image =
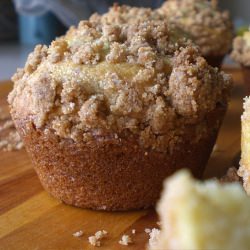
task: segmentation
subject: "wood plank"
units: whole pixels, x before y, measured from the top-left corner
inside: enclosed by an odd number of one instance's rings
[[[136,234],[132,236],[134,243],[128,249],[139,250],[144,249],[149,237],[144,231],[145,228],[150,228],[157,227],[157,216],[153,210],[135,211],[131,212],[115,213],[101,212],[81,209],[65,205],[52,198],[42,188],[25,151],[22,150],[17,152],[0,152],[0,249],[87,249],[96,249],[88,244],[88,236],[92,235],[97,231],[103,229],[107,230],[109,234],[107,239],[103,240],[103,245],[101,249],[125,249],[126,247],[119,245],[118,242],[122,234],[127,234],[131,235],[131,230],[136,228]],[[242,74],[239,69],[226,69],[227,73],[232,73],[235,83],[232,94],[232,100],[218,137],[217,144],[218,149],[211,156],[204,174],[205,178],[223,175],[228,167],[237,163],[240,150],[240,117],[242,113],[242,108],[243,98],[246,94]],[[0,84],[0,107],[8,108],[6,97],[12,86],[11,82],[7,80],[4,84]],[[77,238],[73,237],[72,233],[80,230],[84,231],[83,237]]]

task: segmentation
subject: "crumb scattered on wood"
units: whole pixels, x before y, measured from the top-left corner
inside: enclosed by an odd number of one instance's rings
[[[159,229],[155,228],[153,228],[149,234],[149,246],[151,246],[151,247],[156,245],[159,239],[160,231]]]
[[[120,239],[119,244],[123,245],[128,246],[128,245],[133,243],[132,238],[128,235],[122,235],[121,240]]]
[[[227,172],[224,176],[220,178],[220,181],[223,183],[237,182],[241,182],[241,178],[238,176],[237,171],[238,171],[237,168],[233,167],[230,167],[227,171]]]
[[[79,237],[83,236],[83,232],[84,231],[80,230],[74,233],[73,234],[74,237]]]
[[[99,231],[98,230],[95,234],[95,235],[89,237],[88,240],[91,245],[99,247],[100,245],[101,247],[101,239],[105,238],[107,235],[107,231],[103,230]]]

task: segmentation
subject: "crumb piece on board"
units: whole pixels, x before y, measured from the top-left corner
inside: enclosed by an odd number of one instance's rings
[[[131,234],[133,234],[137,233],[136,232],[135,228],[134,230],[133,228],[131,232],[133,233]]]
[[[100,240],[106,237],[107,233],[107,231],[103,230],[99,230],[101,231],[97,231],[94,236],[90,236],[88,239],[89,243],[94,246],[98,246],[97,247],[101,246],[101,242]]]
[[[83,235],[83,231],[81,230],[78,231],[74,233],[73,234],[74,237],[81,237]]]
[[[132,243],[133,243],[133,242],[130,236],[128,235],[122,235],[121,240],[120,239],[119,244],[127,246],[128,245]]]
[[[238,176],[237,171],[238,171],[237,168],[233,167],[230,167],[227,171],[227,173],[223,176],[220,178],[220,182],[224,183],[231,182],[241,182],[241,178]]]
[[[154,246],[158,241],[160,233],[160,230],[156,228],[153,228],[149,234],[149,246]]]

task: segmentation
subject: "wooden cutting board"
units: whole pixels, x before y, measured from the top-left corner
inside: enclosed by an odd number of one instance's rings
[[[67,249],[94,249],[88,242],[88,236],[92,235],[97,231],[103,229],[108,232],[108,237],[102,241],[101,249],[134,249],[143,250],[148,240],[148,236],[144,231],[145,228],[150,228],[157,227],[157,217],[154,211],[150,210],[126,212],[99,212],[81,209],[65,205],[51,197],[43,190],[33,169],[25,150],[11,152],[6,152],[0,151],[0,249],[44,249],[48,250]],[[217,149],[212,155],[209,161],[204,175],[205,177],[220,176],[224,174],[227,168],[237,161],[237,156],[240,151],[240,118],[242,111],[242,99],[245,94],[242,75],[240,69],[232,69],[226,68],[227,73],[232,73],[235,83],[232,100],[217,141]],[[9,80],[0,85],[0,107],[7,107],[6,97],[12,86]],[[132,235],[134,243],[128,247],[119,245],[118,242],[123,234],[127,234]],[[73,237],[72,234],[80,229],[84,232],[83,236],[79,238]],[[136,229],[136,235],[131,234],[132,229]]]

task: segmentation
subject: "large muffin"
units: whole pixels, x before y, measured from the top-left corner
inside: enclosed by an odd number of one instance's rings
[[[217,5],[217,1],[199,0],[168,0],[158,9],[159,13],[165,16],[172,26],[181,30],[183,34],[191,39],[200,47],[202,55],[206,58],[210,65],[220,67],[221,64],[224,57],[231,49],[233,36],[233,26],[227,11],[220,11]]]
[[[30,155],[39,178],[45,189],[54,196],[66,203],[80,207],[107,210],[123,210],[145,208],[154,204],[159,195],[164,178],[180,168],[187,167],[197,176],[201,175],[215,141],[224,114],[226,110],[231,81],[228,76],[209,66],[196,47],[171,40],[172,34],[164,21],[148,18],[131,23],[111,24],[99,20],[81,21],[77,28],[72,27],[66,35],[55,40],[49,47],[38,45],[30,55],[24,68],[19,70],[13,77],[14,88],[9,97],[12,117]]]

